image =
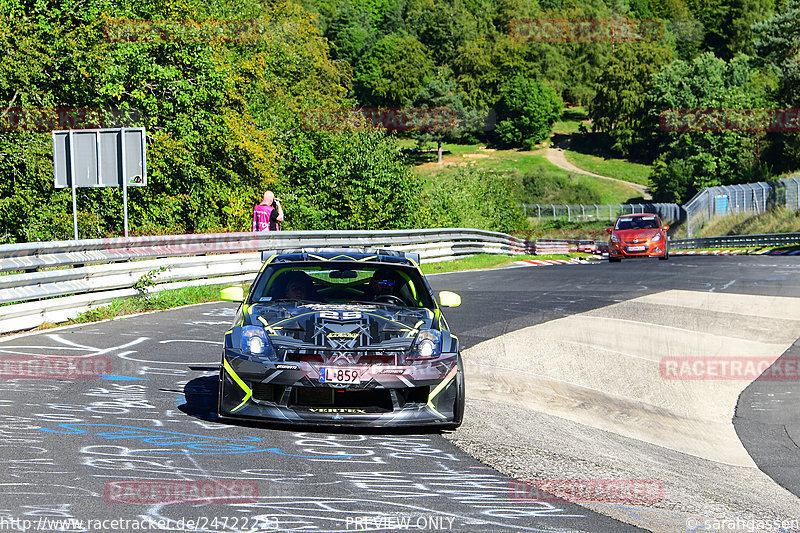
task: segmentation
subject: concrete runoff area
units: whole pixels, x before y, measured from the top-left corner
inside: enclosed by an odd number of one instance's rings
[[[753,379],[664,379],[660,365],[662,358],[708,358],[715,361],[750,360],[772,363],[800,336],[800,309],[795,298],[672,290],[656,293],[518,330],[477,344],[464,352],[468,405],[464,426],[448,437],[481,460],[517,478],[595,479],[600,478],[656,479],[664,484],[663,500],[647,505],[588,505],[594,510],[653,531],[687,531],[704,520],[722,518],[800,519],[798,499],[759,471],[738,438],[731,420],[740,394]],[[501,440],[495,449],[483,450],[476,443]],[[526,453],[503,453],[504,448],[522,450]]]

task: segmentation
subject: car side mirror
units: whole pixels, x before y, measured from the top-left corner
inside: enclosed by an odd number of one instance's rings
[[[220,300],[224,301],[235,302],[240,302],[244,301],[244,289],[241,287],[228,287],[220,290]]]
[[[461,297],[456,293],[449,291],[439,291],[439,301],[441,306],[446,307],[458,307],[461,303]]]
[[[610,233],[609,234],[612,232],[612,228],[611,227],[607,227],[609,228],[606,228],[606,233]]]
[[[670,226],[668,225],[664,225],[663,228],[664,231],[668,230]]]

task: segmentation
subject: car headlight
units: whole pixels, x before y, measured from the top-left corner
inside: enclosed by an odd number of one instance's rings
[[[441,355],[441,351],[442,341],[441,332],[437,330],[422,330],[417,336],[412,347],[409,357],[415,359],[434,358]]]
[[[241,330],[241,351],[246,354],[250,354],[272,359],[275,359],[275,353],[273,348],[264,329],[256,326],[244,326]]]
[[[611,241],[614,243],[619,243],[620,241],[618,237],[614,234],[612,232],[611,237]]]
[[[661,240],[661,235],[662,234],[658,233],[650,240],[653,242],[657,242]]]

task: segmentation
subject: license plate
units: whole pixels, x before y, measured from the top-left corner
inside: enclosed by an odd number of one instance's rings
[[[647,248],[644,246],[629,246],[628,245],[627,250],[633,252],[639,251],[643,251]]]
[[[332,367],[321,367],[319,375],[319,383],[346,384],[360,384],[360,372],[356,369]]]

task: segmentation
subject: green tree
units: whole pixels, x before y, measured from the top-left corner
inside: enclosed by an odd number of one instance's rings
[[[704,49],[712,52],[719,57],[728,60],[732,58],[738,53],[753,54],[753,42],[755,35],[752,28],[754,24],[765,19],[771,15],[775,7],[775,0],[710,0],[702,2],[691,2],[691,10],[703,25],[704,31],[703,45]]]
[[[638,139],[641,123],[648,110],[645,105],[645,97],[651,86],[651,77],[675,57],[671,49],[659,43],[626,43],[618,47],[612,59],[599,74],[595,85],[596,95],[589,105],[588,110],[593,130],[608,132],[614,141],[612,148],[626,155]]]
[[[785,8],[781,12],[762,22],[755,25],[753,29],[757,36],[754,46],[759,57],[778,67],[781,76],[782,90],[779,97],[782,104],[795,106],[800,105],[800,0],[787,0]]]
[[[367,52],[372,48],[377,41],[377,33],[372,24],[371,13],[363,6],[354,7],[348,1],[339,11],[329,26],[327,34],[333,43],[337,59],[343,59],[353,66]]]
[[[0,66],[0,108],[87,107],[110,110],[135,110],[139,117],[134,124],[147,127],[149,186],[128,191],[132,234],[171,233],[249,229],[252,208],[268,186],[282,192],[308,190],[304,176],[351,168],[349,177],[362,192],[349,194],[345,213],[360,227],[395,227],[412,222],[398,204],[381,196],[380,183],[402,183],[405,190],[414,190],[413,182],[399,163],[394,146],[380,133],[354,133],[331,131],[308,136],[298,118],[310,113],[353,105],[346,97],[351,87],[350,71],[331,59],[329,46],[309,13],[293,3],[246,0],[237,8],[252,19],[244,34],[229,35],[218,21],[231,18],[228,4],[190,0],[168,0],[154,4],[138,0],[120,4],[104,0],[89,0],[77,11],[70,1],[43,3],[10,0],[0,5],[0,44],[14,51]],[[18,130],[0,136],[0,239],[6,242],[71,238],[70,192],[52,189],[52,143],[49,131]],[[79,228],[82,237],[102,237],[121,234],[121,192],[117,189],[81,189],[78,194]],[[300,211],[314,203],[287,202],[287,228],[308,223]],[[300,166],[287,163],[308,143],[318,147]],[[328,155],[324,142],[341,151],[347,145],[353,154]],[[119,21],[136,20],[130,40]],[[340,217],[316,216],[313,220],[328,224]],[[331,170],[329,161],[338,161],[339,167]],[[365,150],[351,150],[363,143]]]
[[[287,149],[281,165],[281,173],[289,177],[278,185],[277,192],[284,200],[286,217],[295,229],[388,229],[413,227],[419,220],[421,193],[421,183],[400,160],[396,143],[386,137],[385,133],[367,127],[363,129],[333,131],[310,131],[297,128],[282,137]]]
[[[765,135],[729,126],[725,123],[712,123],[705,129],[679,122],[674,124],[669,120],[671,110],[689,110],[702,118],[708,116],[708,110],[716,110],[723,117],[732,117],[737,109],[751,109],[771,106],[768,87],[774,82],[769,73],[754,66],[751,58],[741,55],[728,62],[706,52],[690,62],[675,61],[653,76],[652,87],[647,96],[646,105],[650,111],[641,129],[649,132],[653,150],[658,154],[651,177],[654,187],[654,198],[663,201],[686,201],[701,188],[711,186],[764,178],[767,171],[761,158],[765,145]]]
[[[464,105],[462,97],[455,82],[451,76],[451,72],[446,67],[441,69],[415,97],[411,108],[407,110],[410,116],[411,136],[422,143],[433,141],[437,143],[438,162],[442,163],[442,142],[446,139],[457,141],[461,140],[485,126],[487,111],[477,109],[467,110]]]
[[[502,96],[497,106],[497,116],[498,124],[495,135],[500,143],[530,149],[537,143],[545,139],[550,135],[553,123],[561,116],[563,109],[563,101],[551,88],[541,83],[522,76],[517,76],[504,84],[501,90]]]
[[[438,173],[430,178],[424,189],[425,198],[422,215],[431,227],[465,227],[507,232],[523,229],[526,225],[523,212],[519,205],[519,181],[509,176],[473,167],[455,167]]]
[[[413,98],[427,82],[435,66],[426,47],[414,37],[406,34],[390,34],[379,40],[369,53],[362,59],[357,68],[355,89],[360,104],[391,107],[403,107],[409,105]]]
[[[437,64],[442,65],[451,62],[455,57],[458,49],[463,43],[477,39],[477,22],[471,12],[458,0],[409,0],[406,9],[406,19],[407,27],[415,32],[420,41],[431,51],[433,58]]]
[[[780,105],[792,108],[800,107],[800,0],[788,0],[781,11],[762,23],[756,24],[753,29],[758,37],[754,45],[759,57],[767,63],[775,66],[780,75],[780,86],[774,97]],[[774,160],[780,162],[776,166],[783,171],[795,170],[800,167],[800,133],[787,133],[775,134],[773,148]]]

